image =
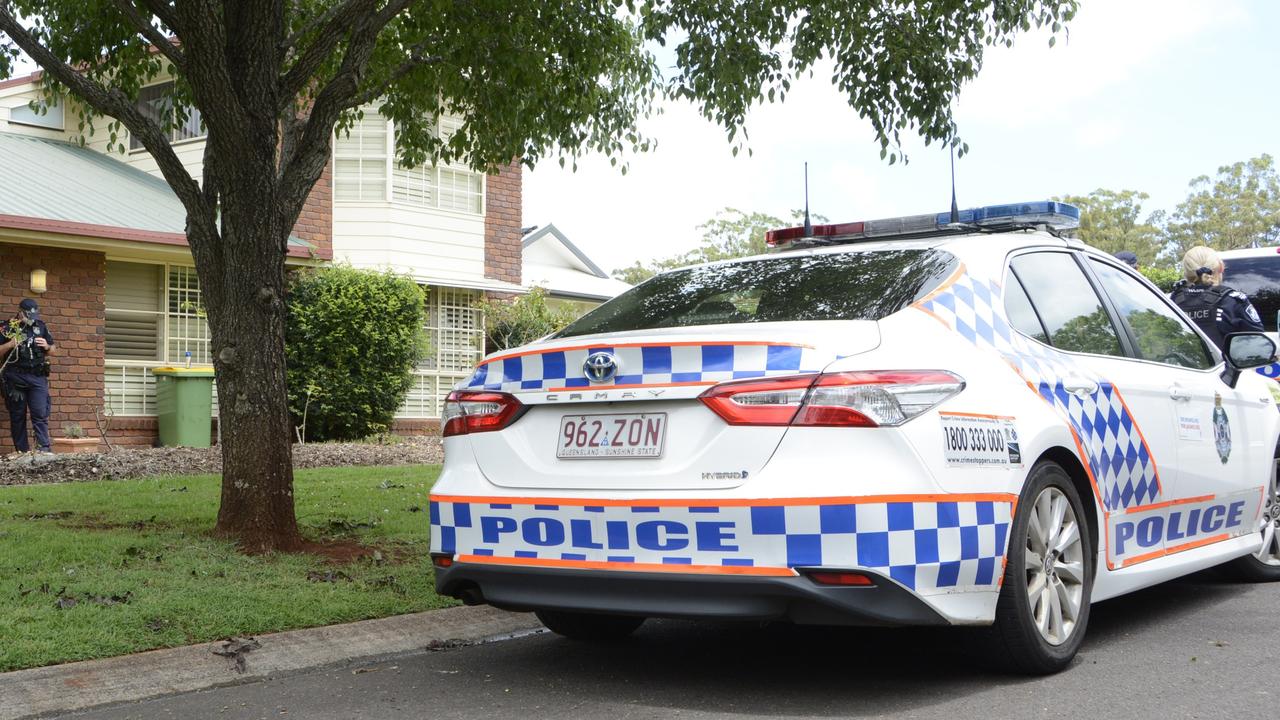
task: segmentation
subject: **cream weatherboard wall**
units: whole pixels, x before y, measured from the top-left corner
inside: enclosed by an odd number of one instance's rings
[[[425,165],[413,168],[401,167],[395,159],[395,125],[380,116],[374,108],[366,108],[364,117],[335,140],[334,155],[333,217],[335,258],[363,268],[391,268],[410,275],[425,284],[443,283],[474,287],[484,285],[484,176],[459,165]],[[440,123],[440,133],[446,137],[457,125],[457,118],[444,118]]]
[[[428,290],[426,329],[430,352],[414,371],[413,383],[397,417],[403,419],[438,419],[444,398],[456,383],[466,379],[483,354],[482,289],[495,286],[485,278],[485,176],[460,165],[425,165],[408,169],[395,161],[395,126],[368,106],[362,119],[335,140],[334,154],[333,217],[335,259],[361,268],[394,270],[413,277]],[[439,132],[446,137],[457,127],[459,119],[446,117],[439,122]]]

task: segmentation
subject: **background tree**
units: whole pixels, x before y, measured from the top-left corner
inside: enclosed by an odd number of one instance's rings
[[[1202,175],[1190,181],[1190,193],[1186,200],[1178,205],[1168,226],[1167,253],[1172,259],[1179,259],[1190,247],[1206,245],[1219,251],[1273,245],[1280,241],[1280,179],[1271,156],[1264,154],[1259,157],[1219,168],[1215,179]]]
[[[702,234],[702,245],[685,253],[643,264],[639,260],[629,266],[612,271],[613,277],[635,285],[665,270],[700,263],[731,259],[761,254],[766,251],[765,233],[770,230],[803,223],[803,211],[792,210],[790,222],[762,212],[748,213],[735,208],[723,208],[712,218],[696,227]],[[826,218],[822,215],[812,214],[811,221],[817,223],[825,222]]]
[[[339,264],[318,270],[300,272],[290,285],[287,303],[286,348],[289,405],[300,436],[310,440],[352,440],[387,431],[412,382],[412,368],[426,352],[423,291],[411,278],[392,273],[357,269]]]
[[[10,74],[19,49],[45,70],[51,96],[70,93],[84,123],[101,114],[113,118],[112,140],[125,130],[149,152],[187,212],[187,233],[208,313],[222,419],[223,486],[216,530],[250,550],[289,549],[301,546],[293,505],[289,412],[285,386],[283,268],[287,239],[308,194],[330,159],[334,127],[344,128],[370,102],[397,125],[397,156],[406,165],[462,159],[477,168],[491,169],[517,158],[531,166],[542,158],[598,151],[613,157],[651,144],[635,128],[659,95],[689,100],[734,141],[752,104],[786,97],[792,79],[830,61],[833,81],[873,129],[884,154],[895,161],[902,132],[914,132],[930,142],[955,139],[951,107],[962,84],[977,76],[986,46],[1011,43],[1018,32],[1045,25],[1057,33],[1076,11],[1076,0],[954,0],[950,2],[749,0],[718,2],[564,0],[550,3],[486,0],[0,0],[0,80]],[[190,176],[171,146],[169,128],[185,120],[189,105],[199,109],[207,134],[200,181]],[[145,112],[137,107],[140,87],[170,72],[176,79],[168,113]],[[648,42],[673,42],[674,68],[660,76]],[[463,126],[446,138],[434,131],[440,113],[460,115]]]
[[[1065,196],[1058,199],[1081,208],[1081,217],[1078,237],[1088,244],[1108,253],[1126,250],[1136,253],[1140,267],[1154,264],[1162,248],[1161,226],[1165,214],[1158,210],[1143,219],[1142,206],[1149,197],[1148,193],[1129,190],[1114,191],[1105,189],[1098,189],[1085,196]]]

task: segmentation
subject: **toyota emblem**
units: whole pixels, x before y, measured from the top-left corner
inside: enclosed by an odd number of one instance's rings
[[[615,357],[609,352],[600,351],[589,354],[583,364],[583,373],[590,382],[597,383],[604,383],[614,378],[618,373],[619,365]]]

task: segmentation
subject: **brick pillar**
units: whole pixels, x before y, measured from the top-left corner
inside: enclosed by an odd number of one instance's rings
[[[25,297],[34,297],[40,305],[42,317],[56,341],[57,350],[51,361],[50,389],[52,398],[52,412],[49,423],[51,437],[64,437],[64,423],[78,423],[89,437],[99,437],[94,412],[102,408],[104,375],[105,257],[104,253],[0,243],[0,321],[6,321],[16,315],[18,303]],[[30,272],[34,267],[47,271],[47,293],[35,296],[30,290]],[[7,412],[0,412],[0,448],[7,452],[13,449]]]
[[[485,253],[485,277],[517,284],[521,282],[522,167],[519,161],[514,161],[494,174],[488,175],[486,180]]]
[[[295,236],[312,244],[316,250],[316,254],[319,259],[333,259],[333,229],[332,175],[333,163],[331,158],[320,178],[310,192],[297,222],[292,230]]]

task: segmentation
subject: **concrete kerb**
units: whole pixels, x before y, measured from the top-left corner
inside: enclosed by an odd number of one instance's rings
[[[344,665],[532,630],[540,626],[531,614],[510,613],[487,607],[461,607],[255,637],[259,647],[229,656],[215,654],[215,650],[224,651],[225,642],[216,642],[0,674],[0,720],[19,720],[228,685],[241,684],[317,668]]]

